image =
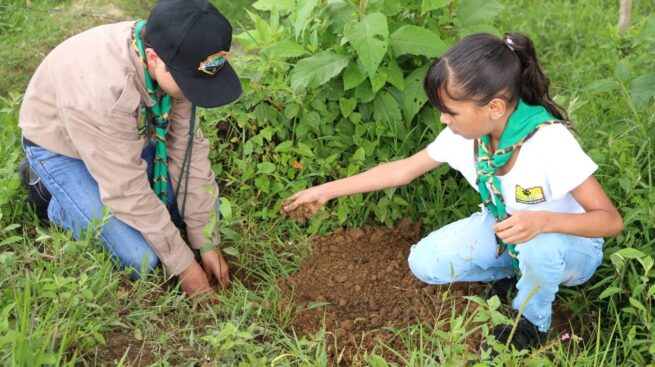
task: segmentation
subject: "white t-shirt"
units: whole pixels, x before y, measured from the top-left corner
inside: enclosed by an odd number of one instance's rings
[[[508,213],[519,211],[549,211],[565,213],[581,213],[585,211],[569,192],[574,189],[594,173],[598,167],[582,149],[569,130],[562,123],[543,127],[524,143],[512,168],[506,175],[498,177]],[[467,139],[452,132],[449,128],[445,128],[427,148],[429,156],[437,162],[446,163],[463,174],[467,181],[477,190],[474,150],[474,140]]]

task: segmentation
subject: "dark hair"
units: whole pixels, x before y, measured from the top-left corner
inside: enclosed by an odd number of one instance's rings
[[[148,47],[151,47],[148,41],[147,35],[146,28],[144,25],[140,30],[139,32],[139,36],[143,44]]]
[[[538,60],[532,41],[523,33],[506,33],[504,40],[487,33],[478,33],[466,37],[458,42],[442,57],[431,64],[424,80],[424,88],[431,104],[442,112],[451,113],[442,101],[443,92],[452,100],[470,100],[484,106],[494,98],[502,98],[512,104],[520,98],[530,105],[541,105],[558,119],[568,119],[564,109],[553,101],[548,90],[550,82],[543,72]]]

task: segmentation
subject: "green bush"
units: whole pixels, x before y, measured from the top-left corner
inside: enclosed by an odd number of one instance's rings
[[[227,180],[224,185],[227,195],[252,197],[260,207],[254,215],[266,219],[277,217],[281,200],[295,191],[330,180],[355,174],[382,162],[404,158],[423,149],[440,130],[437,112],[427,104],[422,81],[431,60],[443,54],[456,39],[467,33],[483,30],[496,32],[489,23],[503,8],[495,1],[475,0],[458,3],[443,1],[362,1],[358,4],[351,1],[324,1],[312,0],[300,2],[261,0],[252,5],[261,12],[247,12],[255,27],[235,36],[247,53],[239,54],[244,93],[239,102],[229,107],[227,114],[218,116],[210,111],[204,118],[209,121],[219,120],[219,152],[212,157],[217,176],[229,172],[241,174]],[[370,217],[389,225],[402,216],[423,217],[429,224],[444,223],[455,214],[470,212],[478,202],[473,192],[462,190],[458,176],[442,169],[409,187],[377,193],[342,198],[310,222],[310,232],[326,229],[328,216],[336,215],[339,224],[360,225]],[[444,200],[444,193],[460,199]],[[223,154],[227,150],[236,150],[237,154]]]

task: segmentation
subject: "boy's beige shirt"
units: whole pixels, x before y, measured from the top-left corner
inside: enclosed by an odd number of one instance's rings
[[[102,202],[110,209],[111,214],[142,233],[169,273],[178,275],[194,262],[194,255],[171,220],[167,208],[151,189],[146,172],[147,163],[140,158],[147,141],[137,130],[140,106],[153,104],[145,89],[144,68],[131,43],[131,33],[134,22],[123,22],[93,28],[67,40],[50,52],[34,74],[25,93],[19,116],[19,124],[25,137],[44,148],[62,155],[83,160],[93,178],[97,181]],[[203,231],[212,211],[216,210],[218,188],[208,159],[209,143],[197,129],[194,135],[185,209],[185,220],[188,238],[192,247],[198,249],[208,241],[204,236]],[[188,142],[191,105],[187,99],[173,99],[167,142],[169,177],[175,189]],[[182,193],[178,199],[178,207],[182,208]],[[186,189],[183,182],[180,193]]]

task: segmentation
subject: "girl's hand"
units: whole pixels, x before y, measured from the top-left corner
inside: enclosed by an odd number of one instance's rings
[[[317,186],[302,191],[295,194],[283,202],[280,210],[282,215],[287,216],[294,220],[301,222],[307,218],[315,214],[329,199],[325,194],[322,186]]]
[[[496,234],[501,239],[506,243],[513,244],[519,244],[527,242],[543,232],[546,224],[546,216],[544,212],[539,212],[517,211],[518,212],[513,212],[509,218],[493,226],[492,229]]]

